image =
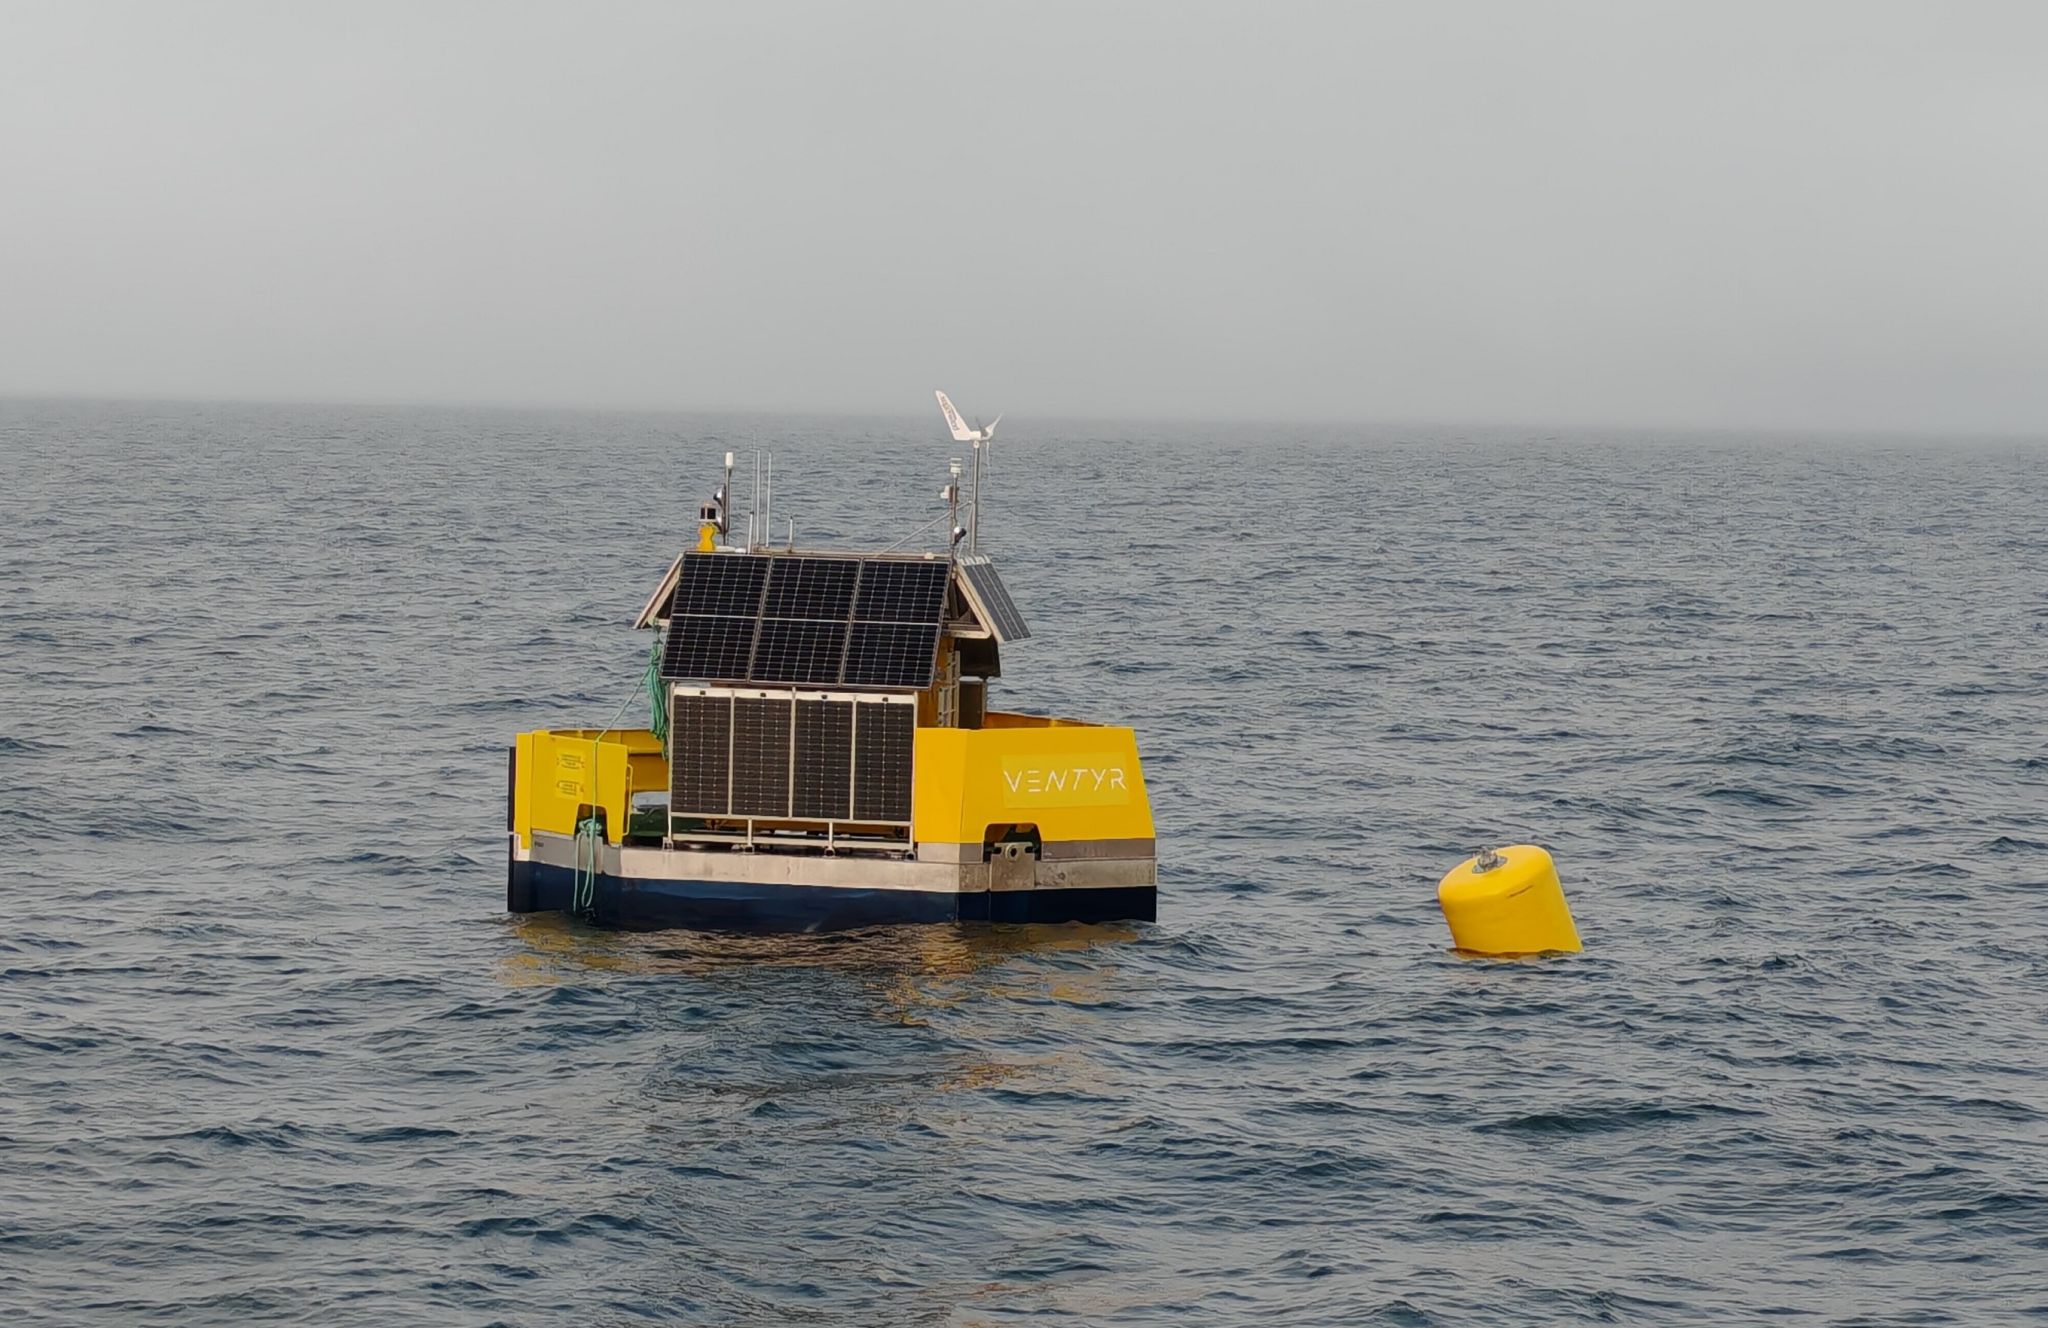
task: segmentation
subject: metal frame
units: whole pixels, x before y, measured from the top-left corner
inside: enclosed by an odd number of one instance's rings
[[[935,718],[937,727],[960,727],[959,687],[961,679],[960,657],[956,649],[943,652],[944,666],[938,671],[935,683]]]

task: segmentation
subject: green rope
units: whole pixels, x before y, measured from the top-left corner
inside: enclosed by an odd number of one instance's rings
[[[591,814],[579,820],[576,827],[577,859],[571,905],[572,915],[594,916],[594,899],[604,840],[602,821],[594,810]],[[662,634],[656,630],[643,680],[650,702],[650,728],[665,747],[668,727],[666,687],[660,673]],[[591,774],[594,782],[598,765],[598,747],[605,735],[610,734],[633,700],[634,693],[630,693],[617,712],[591,743]],[[627,809],[627,833],[631,825],[631,811]]]
[[[594,899],[596,880],[601,859],[602,823],[599,817],[594,813],[579,820],[576,828],[577,846],[577,862],[571,913],[586,917],[594,913]]]
[[[669,722],[667,685],[661,674],[662,652],[662,634],[657,627],[654,633],[644,680],[650,703],[650,729],[666,750]]]

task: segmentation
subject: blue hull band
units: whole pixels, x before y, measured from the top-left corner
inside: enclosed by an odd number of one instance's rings
[[[764,931],[824,931],[893,924],[969,921],[1039,923],[1155,920],[1157,889],[1150,887],[961,893],[626,878],[598,875],[593,894],[594,920],[603,925],[634,928],[679,928]],[[540,862],[511,862],[507,909],[512,912],[571,911],[575,881],[574,870]]]

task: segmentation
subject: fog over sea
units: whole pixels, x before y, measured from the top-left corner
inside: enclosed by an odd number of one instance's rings
[[[775,526],[804,545],[879,548],[933,517],[950,453],[935,413],[895,419],[0,401],[0,898],[0,1318],[10,1325],[1217,1324],[2003,1324],[2048,1320],[2048,446],[2038,441],[1036,421],[1015,402],[995,448],[985,540],[1036,635],[1006,651],[995,704],[1135,726],[1158,820],[1162,889],[1157,924],[904,929],[793,938],[621,932],[504,911],[505,748],[518,729],[602,724],[636,688],[648,642],[629,623],[681,545],[729,447],[775,450]],[[1580,957],[1495,963],[1450,954],[1434,883],[1479,845],[1528,840],[1555,852],[1587,949]]]

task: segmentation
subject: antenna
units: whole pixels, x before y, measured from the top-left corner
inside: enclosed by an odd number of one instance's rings
[[[742,456],[751,457],[754,471],[748,511],[745,551],[751,552],[759,545],[764,545],[772,540],[772,527],[768,524],[770,495],[772,484],[772,453],[755,446],[725,453],[726,479],[724,487],[724,502],[728,513],[734,501],[731,476],[736,459]]]
[[[730,540],[730,523],[729,518],[732,501],[732,479],[736,457],[734,451],[727,451],[724,455],[724,478],[718,494],[719,508],[719,518],[718,522],[720,539]]]
[[[966,424],[946,393],[935,389],[935,397],[955,441],[971,443],[973,448],[973,474],[970,494],[968,523],[966,528],[968,552],[977,552],[983,460],[986,445],[990,445],[1002,415],[998,415],[984,429],[977,418],[975,427],[971,428]]]

